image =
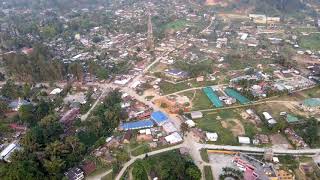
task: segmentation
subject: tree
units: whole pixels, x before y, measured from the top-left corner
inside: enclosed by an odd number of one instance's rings
[[[57,141],[55,141],[47,145],[45,149],[45,153],[47,156],[48,157],[54,157],[54,156],[56,157],[64,155],[68,153],[66,146],[63,142]]]
[[[133,178],[139,180],[137,179],[142,180],[147,180],[148,178],[148,176],[146,170],[145,170],[143,162],[140,160],[139,160],[135,162],[133,166],[132,172],[133,176]]]
[[[19,89],[17,85],[14,84],[16,83],[12,80],[10,79],[6,81],[6,82],[3,86],[1,90],[1,94],[6,97],[8,98],[15,99],[19,97],[20,95],[19,91],[18,91]]]
[[[19,108],[18,113],[20,121],[29,125],[29,126],[33,126],[37,123],[37,119],[36,121],[34,114],[34,110],[33,112],[34,108],[33,105],[29,104],[27,105],[23,105]]]
[[[195,180],[200,180],[201,178],[201,173],[199,169],[194,165],[189,167],[186,169],[186,174],[189,178],[190,176],[190,179]]]
[[[4,117],[5,113],[9,108],[7,103],[3,101],[0,100],[0,118]]]
[[[54,176],[60,173],[61,173],[65,166],[65,161],[64,161],[61,159],[55,156],[51,156],[50,159],[46,159],[44,160],[44,164],[43,164],[47,172],[52,176]]]
[[[73,75],[76,79],[76,80],[81,81],[82,81],[83,77],[83,67],[78,63],[73,63],[69,65],[69,73]]]
[[[23,97],[25,98],[29,98],[30,96],[31,90],[31,86],[27,83],[25,83],[23,87]]]
[[[63,132],[63,128],[57,117],[53,115],[49,115],[40,120],[39,125],[40,130],[39,133],[41,133],[42,136],[45,144],[59,139],[60,134],[64,133]]]
[[[181,123],[180,127],[181,131],[183,134],[183,135],[188,132],[190,131],[190,129],[187,123],[183,122],[184,123]]]

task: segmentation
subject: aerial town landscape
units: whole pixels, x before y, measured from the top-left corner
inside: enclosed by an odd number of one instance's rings
[[[0,179],[7,180],[121,180],[300,180],[320,180],[320,0],[0,0]]]

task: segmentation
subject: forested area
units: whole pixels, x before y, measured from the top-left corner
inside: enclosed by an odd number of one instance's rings
[[[24,149],[14,152],[11,158],[12,163],[0,164],[0,179],[8,180],[13,179],[62,179],[66,170],[76,165],[79,165],[80,161],[88,157],[89,153],[95,145],[105,141],[106,137],[112,134],[112,132],[119,124],[120,119],[119,114],[120,108],[121,94],[117,91],[113,91],[105,98],[103,102],[93,113],[90,119],[86,122],[81,123],[80,120],[77,124],[77,128],[81,129],[80,133],[68,136],[64,136],[64,128],[59,121],[59,117],[53,112],[54,104],[41,101],[36,105],[25,105],[20,108],[17,116],[7,119],[7,121],[15,122],[26,125],[29,129],[19,142]],[[90,138],[93,134],[96,138]]]
[[[167,152],[158,155],[152,156],[147,156],[141,160],[137,160],[133,165],[132,173],[135,180],[147,180],[149,176],[153,177],[157,177],[164,180],[201,180],[201,172],[196,165],[195,165],[190,157],[182,155],[177,151],[171,151]]]

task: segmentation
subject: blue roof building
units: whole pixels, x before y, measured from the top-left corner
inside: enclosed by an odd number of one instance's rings
[[[31,104],[29,101],[24,100],[20,98],[17,100],[12,101],[9,105],[9,108],[13,110],[13,111],[17,111],[19,110],[21,106]]]
[[[149,120],[143,120],[134,122],[123,123],[121,126],[122,129],[126,131],[129,130],[141,129],[146,128],[150,128],[154,126],[154,125],[153,121]]]
[[[151,119],[159,126],[163,125],[164,123],[168,122],[168,118],[167,115],[160,111],[155,111],[157,112],[153,112],[151,115]]]

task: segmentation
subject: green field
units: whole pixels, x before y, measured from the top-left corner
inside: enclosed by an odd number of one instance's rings
[[[194,98],[192,102],[192,110],[199,110],[206,109],[210,109],[214,108],[212,104],[208,98],[204,93],[202,90],[196,90],[196,93]],[[191,99],[193,97],[193,93],[186,92],[186,93],[183,94],[187,96]],[[191,96],[189,95],[191,94]]]
[[[150,148],[148,144],[146,143],[147,144],[142,144],[138,146],[133,150],[131,152],[133,156],[137,156],[145,153],[150,152]]]
[[[320,34],[311,34],[308,36],[302,36],[300,39],[300,46],[303,48],[310,50],[320,50]]]
[[[176,30],[180,30],[184,28],[187,24],[187,21],[183,19],[178,19],[180,20],[173,21],[164,25],[162,28],[165,30],[170,29]]]
[[[198,125],[198,127],[205,131],[214,132],[215,132],[219,135],[218,140],[216,143],[217,144],[236,145],[238,144],[235,137],[233,136],[232,132],[228,129],[223,128],[221,123],[220,120],[217,120],[216,117],[219,116],[222,118],[232,116],[232,115],[233,112],[231,110],[229,114],[227,111],[224,111],[219,113],[213,114],[204,114],[204,117],[196,121],[196,122]]]
[[[211,166],[204,166],[204,170],[205,180],[214,180],[211,168]]]
[[[190,88],[187,84],[187,82],[185,82],[174,84],[169,82],[163,81],[160,84],[160,88],[162,92],[164,95],[173,93],[183,90]]]
[[[207,151],[207,149],[200,149],[200,153],[202,160],[208,163],[209,163],[209,157]]]

